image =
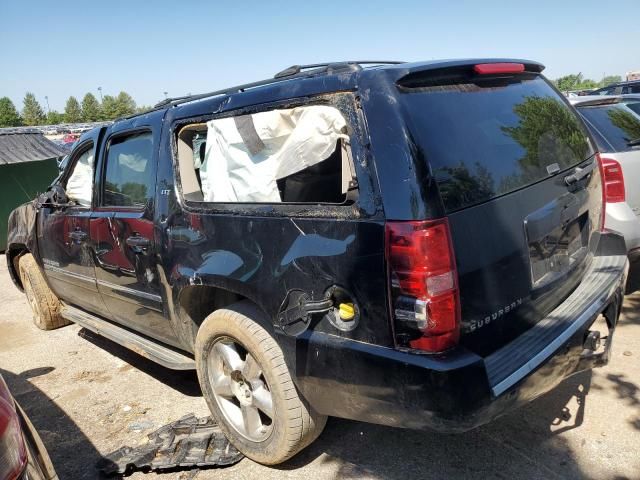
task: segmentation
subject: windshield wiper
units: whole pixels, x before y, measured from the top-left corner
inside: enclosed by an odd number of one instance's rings
[[[632,147],[635,146],[640,146],[640,138],[636,138],[638,139],[631,140],[627,142],[627,145]]]

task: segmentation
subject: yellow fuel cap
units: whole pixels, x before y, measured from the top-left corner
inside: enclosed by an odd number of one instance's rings
[[[339,303],[339,316],[341,320],[345,321],[349,321],[354,319],[355,315],[355,309],[353,303]]]

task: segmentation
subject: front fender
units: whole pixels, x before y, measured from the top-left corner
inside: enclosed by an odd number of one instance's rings
[[[10,213],[8,221],[7,243],[6,258],[8,269],[12,280],[16,287],[22,290],[22,284],[17,270],[17,266],[14,260],[20,255],[27,251],[32,253],[38,264],[41,265],[37,245],[37,212],[35,200],[24,204],[17,207]]]

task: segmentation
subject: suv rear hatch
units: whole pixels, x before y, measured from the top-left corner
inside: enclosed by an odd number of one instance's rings
[[[427,162],[449,224],[456,260],[461,311],[459,343],[481,356],[487,356],[529,330],[563,302],[580,283],[592,258],[592,233],[600,228],[602,209],[602,188],[595,153],[585,127],[575,112],[540,73],[542,67],[537,64],[502,63],[498,64],[468,65],[411,73],[399,81],[400,99],[409,130],[418,148],[420,158]]]

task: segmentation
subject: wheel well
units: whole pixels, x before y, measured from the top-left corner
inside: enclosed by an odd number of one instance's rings
[[[19,265],[19,258],[30,251],[23,245],[13,245],[6,251],[7,261],[7,266],[8,266],[10,275],[14,283],[21,291],[24,289],[21,278],[20,274]]]
[[[245,299],[245,297],[230,291],[216,287],[199,285],[201,286],[191,286],[184,288],[180,295],[179,303],[184,313],[188,316],[190,321],[195,325],[199,327],[207,316],[216,310]]]
[[[222,288],[203,285],[195,285],[186,287],[181,291],[178,302],[180,312],[177,327],[181,341],[191,348],[195,347],[195,338],[200,327],[208,315],[217,310],[244,300],[252,301],[243,295]],[[269,331],[273,331],[273,325],[267,324],[262,326]],[[261,319],[255,319],[261,324],[266,323]]]

